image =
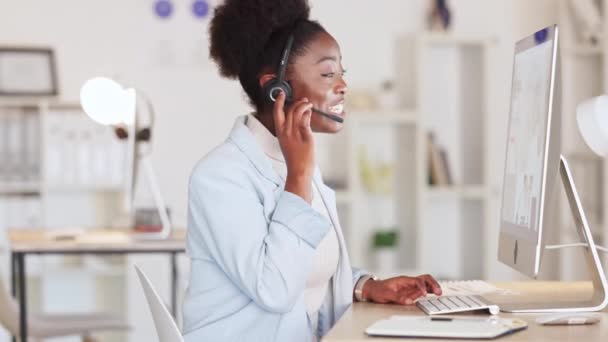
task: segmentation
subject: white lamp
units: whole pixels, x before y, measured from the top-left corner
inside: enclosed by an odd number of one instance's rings
[[[140,162],[147,176],[148,183],[151,189],[162,225],[162,230],[158,232],[137,234],[138,237],[156,239],[164,239],[170,236],[172,228],[167,212],[165,203],[160,192],[154,171],[147,155],[139,152],[138,145],[141,141],[148,141],[150,137],[154,113],[150,102],[133,88],[125,88],[113,80],[102,77],[98,77],[88,80],[82,87],[80,93],[80,99],[83,110],[93,120],[104,125],[119,127],[116,133],[122,138],[128,138],[128,147],[127,198],[125,203],[131,224],[134,220],[133,202],[136,174]],[[138,126],[137,100],[138,96],[146,101],[151,119],[150,127],[140,130]]]
[[[577,107],[577,120],[580,132],[587,145],[597,154],[601,156],[608,156],[608,95],[602,95],[587,100],[581,103]]]

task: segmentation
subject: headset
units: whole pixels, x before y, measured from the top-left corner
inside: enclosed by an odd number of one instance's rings
[[[291,51],[294,39],[293,35],[290,35],[284,50],[283,51],[278,70],[278,77],[274,77],[266,82],[262,87],[265,98],[274,103],[282,90],[285,95],[285,102],[289,103],[293,100],[292,89],[288,81],[285,80],[285,75],[288,63],[288,59]],[[344,119],[342,117],[323,112],[313,107],[312,111],[327,118],[336,122],[343,123]]]

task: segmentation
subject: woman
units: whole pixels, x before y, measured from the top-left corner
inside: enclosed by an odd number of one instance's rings
[[[415,299],[429,292],[441,294],[440,287],[431,276],[403,277],[379,280],[363,271],[351,268],[337,215],[334,192],[323,184],[320,172],[316,166],[313,132],[338,133],[342,127],[344,98],[347,91],[339,46],[320,24],[308,19],[310,10],[306,0],[227,0],[216,9],[210,28],[210,54],[224,77],[238,78],[254,109],[254,113],[237,119],[228,139],[203,158],[192,171],[189,188],[188,252],[191,259],[191,278],[184,306],[184,335],[186,341],[317,341],[334,325],[354,299],[382,303],[412,304]],[[284,80],[281,74],[281,62],[286,66]]]

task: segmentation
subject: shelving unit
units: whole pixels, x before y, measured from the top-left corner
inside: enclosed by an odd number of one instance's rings
[[[608,223],[606,219],[608,204],[606,197],[608,193],[608,165],[605,159],[594,154],[587,146],[580,135],[576,118],[576,106],[583,100],[606,93],[608,89],[608,68],[606,68],[608,45],[606,45],[606,37],[608,30],[605,20],[608,16],[608,8],[606,0],[594,0],[604,21],[604,39],[595,45],[581,43],[578,37],[576,19],[568,0],[561,0],[559,4],[559,21],[561,38],[562,90],[562,152],[568,160],[571,168],[576,186],[597,244],[604,245],[608,244]],[[579,266],[582,262],[583,254],[578,250],[559,250],[560,268],[561,279],[574,280],[589,279],[585,269]],[[560,196],[560,222],[561,228],[560,241],[565,243],[579,240],[563,189]],[[608,257],[603,256],[604,267],[607,271]]]
[[[0,242],[3,264],[1,270],[2,279],[7,286],[10,278],[8,263],[9,258],[5,230],[22,228],[109,227],[119,207],[125,165],[119,162],[124,149],[116,140],[109,128],[96,125],[83,113],[79,104],[49,99],[23,98],[2,98],[0,102],[0,157],[3,161],[0,171]],[[95,301],[108,290],[97,284],[110,284],[112,288],[123,288],[125,281],[125,260],[111,257],[86,256],[80,257],[45,256],[28,258],[28,305],[33,312],[60,312],[97,311],[103,308]],[[106,299],[113,312],[120,313],[125,297],[120,295],[125,291],[118,291]],[[64,299],[67,295],[75,298],[68,307]],[[109,160],[110,154],[118,154],[117,160]],[[1,335],[0,341],[5,341]]]
[[[490,232],[490,227],[498,229],[495,220],[487,214],[491,200],[499,197],[498,185],[488,183],[486,175],[489,160],[485,147],[488,143],[486,117],[491,114],[486,105],[486,87],[489,75],[487,71],[487,50],[494,45],[491,39],[422,33],[412,36],[401,37],[397,42],[398,95],[401,101],[401,108],[349,112],[343,132],[336,136],[320,136],[320,169],[332,171],[324,175],[326,182],[337,191],[338,209],[353,265],[367,269],[381,275],[431,273],[443,279],[476,279],[483,278],[488,257],[495,259],[484,247],[483,239],[497,238],[497,232]],[[446,150],[453,183],[438,186],[429,184],[428,136],[429,132],[435,133],[437,143]],[[374,232],[396,230],[398,234],[398,246],[390,266],[378,264],[372,246]]]
[[[334,186],[342,228],[347,242],[352,264],[358,267],[374,270],[381,268],[376,265],[372,251],[372,234],[378,230],[397,229],[400,236],[400,253],[405,251],[405,257],[395,257],[395,268],[410,268],[414,266],[413,240],[402,238],[412,232],[417,224],[416,201],[411,201],[408,194],[416,194],[416,178],[415,174],[419,156],[416,150],[419,138],[418,129],[418,115],[411,111],[390,110],[380,111],[369,111],[349,112],[344,131],[335,136],[318,136],[318,141],[321,146],[318,151],[325,154],[321,158],[320,166],[322,170],[332,170],[332,174],[323,174],[327,184],[342,184],[341,188]]]
[[[494,44],[491,38],[457,37],[446,35],[430,34],[417,37],[415,44],[418,75],[416,105],[424,115],[421,120],[426,135],[432,132],[436,144],[445,149],[453,182],[448,185],[429,185],[427,181],[421,184],[421,209],[424,218],[418,239],[419,248],[418,257],[420,269],[445,279],[483,279],[489,257],[486,243],[496,235],[496,221],[488,214],[491,197],[498,195],[492,189],[496,187],[488,184],[487,170],[490,159],[486,152],[489,141],[487,118],[492,114],[487,103],[489,72],[488,65],[488,51]],[[429,165],[428,154],[424,154],[423,166]],[[439,250],[442,257],[437,257]]]

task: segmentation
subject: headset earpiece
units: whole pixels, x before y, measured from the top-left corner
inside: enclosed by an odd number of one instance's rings
[[[290,84],[286,81],[280,82],[277,78],[273,78],[265,83],[263,86],[263,93],[266,99],[272,102],[276,102],[276,98],[278,97],[280,91],[284,92],[286,96],[285,101],[286,103],[291,102],[292,96],[292,90]]]
[[[266,99],[272,102],[276,102],[276,98],[278,97],[280,91],[284,92],[286,96],[285,100],[288,104],[292,99],[292,89],[288,81],[285,80],[285,76],[289,57],[294,39],[293,35],[290,35],[282,55],[278,70],[278,74],[277,77],[273,78],[266,82],[263,86],[263,93]]]

